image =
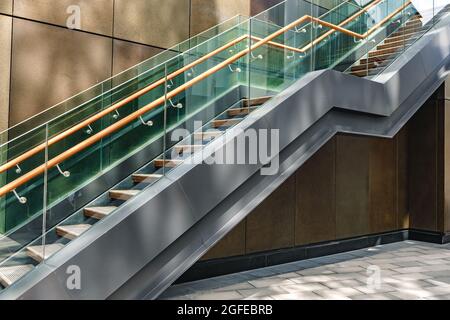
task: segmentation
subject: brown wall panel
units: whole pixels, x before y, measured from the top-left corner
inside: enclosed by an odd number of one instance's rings
[[[295,232],[296,237],[295,242],[296,245],[301,245],[329,240],[334,240],[336,236],[335,186],[335,155],[336,139],[333,138],[297,171],[296,176],[297,192]]]
[[[245,255],[245,241],[246,223],[246,219],[240,223],[220,241],[210,250],[209,250],[207,254],[202,257],[202,260],[206,260],[210,259],[228,257],[232,256]]]
[[[370,145],[365,137],[345,135],[338,135],[336,149],[336,237],[340,238],[353,237],[370,233],[369,223],[368,204],[369,168],[369,155]]]
[[[409,228],[410,224],[409,210],[408,183],[408,179],[409,174],[408,169],[408,130],[406,125],[397,135],[395,138],[396,158],[396,193],[395,200],[396,198],[397,221],[397,225],[399,229],[405,229]]]
[[[111,63],[112,41],[107,38],[79,32],[18,19],[14,19],[12,76],[10,125],[13,125],[107,78],[111,75]]]
[[[409,199],[410,217],[410,223],[412,228],[437,231],[437,179],[436,175],[437,169],[437,138],[436,101],[430,100],[417,112],[408,125],[409,145],[409,189],[410,195]]]
[[[296,195],[295,176],[292,176],[285,182],[271,195],[262,203],[247,217],[246,232],[246,253],[249,253],[268,250],[290,247],[294,246],[295,199]]]
[[[443,226],[444,232],[450,232],[450,112],[447,111],[450,110],[450,101],[444,100],[443,99],[442,103],[444,122],[444,133],[443,145],[444,153],[443,157],[444,159],[444,174],[443,172],[444,180],[444,199],[443,203],[444,205]],[[446,96],[447,96],[448,92],[445,92]],[[447,79],[446,83],[450,81]]]
[[[189,37],[189,0],[115,0],[114,21],[114,37],[122,39],[129,40],[145,44],[166,48],[173,46]]]
[[[369,201],[370,233],[376,233],[395,230],[397,227],[397,212],[395,202],[396,170],[396,145],[394,139],[380,139],[375,138],[368,139],[367,143],[370,144],[369,163]]]
[[[291,207],[296,206],[295,231],[295,246],[369,234],[409,228],[436,231],[450,231],[450,163],[449,158],[450,116],[445,114],[446,106],[443,100],[444,92],[442,86],[425,104],[400,132],[392,139],[385,139],[343,134],[339,134],[323,147],[294,174],[296,187],[294,196],[285,196],[291,194],[287,182],[247,218],[246,240],[256,244],[245,253],[282,248],[279,244],[273,245],[290,232],[286,222],[290,219],[280,218],[279,210],[267,209],[271,206],[280,207],[282,212],[289,212]],[[284,193],[284,202],[294,199],[296,203],[278,205],[272,198],[281,199],[280,192]],[[280,232],[282,227],[287,228],[285,232]]]
[[[114,0],[53,0],[14,0],[14,14],[15,16],[49,23],[67,27],[67,22],[73,13],[73,11],[67,11],[70,6],[78,6],[80,10],[80,14],[81,30],[112,36],[113,22],[113,4]]]
[[[238,14],[248,16],[250,12],[250,0],[191,0],[191,36],[195,35],[205,30]]]
[[[0,132],[8,128],[9,108],[10,75],[11,47],[11,38],[12,18],[5,16],[0,16],[0,84]]]
[[[283,1],[284,0],[251,0],[251,10],[250,8],[251,14],[252,16],[256,15],[279,3]]]
[[[113,74],[119,73],[163,51],[163,50],[158,48],[132,43],[125,41],[118,40],[114,40],[113,68]]]
[[[12,14],[12,6],[13,0],[0,0],[0,13],[11,14]]]

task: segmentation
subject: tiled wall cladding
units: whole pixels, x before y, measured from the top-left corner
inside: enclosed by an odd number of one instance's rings
[[[261,11],[281,0],[83,0],[0,0],[0,131],[20,122],[41,111],[91,86],[144,60],[177,43],[237,14],[247,15]],[[80,30],[71,30],[67,28],[67,20],[74,11],[69,11],[74,5],[80,8],[81,23]]]

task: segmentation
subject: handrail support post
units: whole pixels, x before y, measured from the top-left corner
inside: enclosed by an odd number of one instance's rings
[[[61,169],[59,164],[57,164],[56,167],[59,172],[62,176],[66,178],[70,177],[71,173],[68,171],[64,171]]]
[[[12,189],[12,192],[19,202],[19,203],[24,204],[28,203],[27,202],[27,199],[28,198],[19,196],[15,188],[13,191]]]

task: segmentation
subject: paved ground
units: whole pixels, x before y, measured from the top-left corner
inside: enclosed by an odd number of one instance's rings
[[[228,300],[247,299],[353,299],[357,300],[368,299],[450,299],[450,245],[437,245],[419,242],[405,241],[366,249],[267,268],[173,286],[168,289],[160,298],[165,299],[213,300],[218,299]]]

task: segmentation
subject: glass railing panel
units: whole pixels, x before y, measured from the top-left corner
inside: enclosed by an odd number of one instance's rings
[[[92,104],[96,105],[98,100],[102,100],[101,95],[110,93],[104,91],[104,87],[110,87],[111,82],[114,86],[123,85],[132,89],[133,85],[128,82],[136,83],[136,78],[143,73],[148,73],[150,69],[154,68],[164,63],[171,58],[208,39],[214,37],[227,30],[236,26],[240,21],[244,19],[242,16],[236,16],[181,43],[125,71],[78,94],[56,105],[51,107],[40,113],[8,129],[6,135],[11,139],[20,136],[37,127],[57,117],[72,111],[76,108],[81,108],[86,112]],[[92,111],[95,112],[95,107]]]
[[[21,250],[32,241],[43,236],[47,208],[45,175],[30,176],[30,169],[27,163],[22,163],[6,170],[3,166],[7,164],[10,149],[7,142],[0,145],[0,165],[3,169],[0,175],[0,268],[7,273],[3,268],[21,268],[21,270],[30,270],[32,266],[38,264],[38,261],[30,258],[26,252]],[[39,156],[35,156],[32,160],[42,168],[45,174],[46,152],[45,146],[43,152]],[[40,135],[34,133],[34,139],[45,145],[48,138],[48,127],[43,130],[38,131]],[[24,182],[16,185],[17,179],[26,179]],[[14,269],[14,272],[20,273],[20,270]],[[35,190],[31,195],[28,190]]]
[[[367,63],[367,72],[366,76],[375,77],[393,62],[416,41],[432,27],[433,23],[424,24],[424,20],[412,2],[407,0],[385,0],[380,5],[385,11],[390,10],[390,12],[381,15],[382,19],[378,21],[371,21],[371,30],[369,38],[369,43],[372,44],[371,51],[366,58]],[[372,30],[378,27],[376,30]]]
[[[189,82],[227,59],[237,52],[244,50],[248,44],[248,28],[244,25],[224,32],[219,36],[197,46],[170,60],[166,64],[154,68],[152,73],[146,73],[140,76],[133,82],[118,86],[114,85],[113,81],[103,83],[103,94],[91,108],[96,108],[95,114],[101,114],[117,101],[122,101],[140,88],[153,87],[149,91],[135,99],[123,104],[116,112],[110,112],[62,138],[59,132],[61,127],[72,127],[89,118],[82,109],[74,109],[64,117],[56,118],[48,124],[50,143],[48,152],[49,160],[68,153],[71,155],[59,163],[59,168],[52,166],[48,171],[48,203],[51,208],[71,198],[73,210],[80,208],[86,199],[78,201],[75,192],[97,177],[148,146],[154,144],[162,146],[161,140],[165,129],[172,130],[197,114],[206,114],[201,110],[237,87],[240,74],[237,60],[235,68],[223,68],[215,73],[206,81],[200,82],[194,86],[188,86]],[[9,159],[42,144],[43,134],[39,128],[30,133],[33,139],[25,137],[17,140],[18,146],[14,146],[10,143],[7,147]],[[41,164],[42,149],[35,156],[24,161],[24,170],[30,170]],[[85,148],[79,148],[102,132],[119,124],[118,130],[113,130]],[[121,125],[123,121],[151,104],[155,105],[140,117]],[[169,98],[166,113],[163,107],[166,90],[170,92],[182,88],[179,93]],[[40,190],[33,185],[25,191],[30,197],[34,197]],[[197,64],[199,60],[213,51],[217,52]],[[160,149],[152,153],[153,158],[164,152]],[[239,39],[234,46],[227,46],[230,42]],[[206,122],[216,114],[207,114]],[[24,141],[29,141],[26,146],[22,145]],[[166,75],[171,78],[166,81]],[[182,87],[188,85],[184,91]],[[50,228],[55,224],[49,224]]]
[[[395,38],[397,50],[387,62],[376,72],[372,72],[371,75],[375,80],[380,75],[382,71],[391,65],[396,59],[400,55],[415,43],[422,38],[422,36],[431,30],[439,20],[450,11],[450,6],[448,1],[432,1],[425,3],[412,2],[404,0],[406,5],[407,5],[401,14],[402,25],[393,32],[388,35]],[[399,17],[396,21],[400,21]],[[390,40],[392,44],[394,40]]]
[[[25,181],[20,180],[38,166],[45,164],[45,153],[46,141],[48,133],[46,127],[40,127],[31,131],[27,134],[23,136],[23,140],[6,141],[0,145],[1,158],[0,169],[1,188],[0,199],[1,233],[7,233],[14,228],[42,211],[43,205],[43,176],[39,175]],[[41,152],[29,157],[25,160],[12,163],[10,161],[23,153],[23,145],[28,145],[41,147]],[[19,183],[17,187],[11,187],[14,182]],[[36,190],[30,195],[29,190]],[[20,200],[24,200],[22,204]],[[15,190],[16,194],[12,191]]]
[[[247,28],[248,22],[243,22],[238,27],[224,33],[220,36],[203,43],[193,48],[182,55],[171,60],[175,63],[177,69],[181,69],[194,63],[207,54],[215,51],[216,53],[207,60],[188,69],[169,81],[167,117],[166,125],[169,132],[178,126],[182,123],[191,122],[200,117],[206,116],[203,121],[208,121],[209,117],[216,116],[215,112],[211,112],[211,107],[208,114],[204,114],[204,110],[226,95],[229,95],[236,90],[240,78],[242,73],[242,59],[238,59],[230,65],[222,65],[224,61],[228,60],[243,50],[249,45],[249,41]],[[171,147],[171,141],[168,141],[167,148]],[[199,77],[205,78],[198,82]]]

